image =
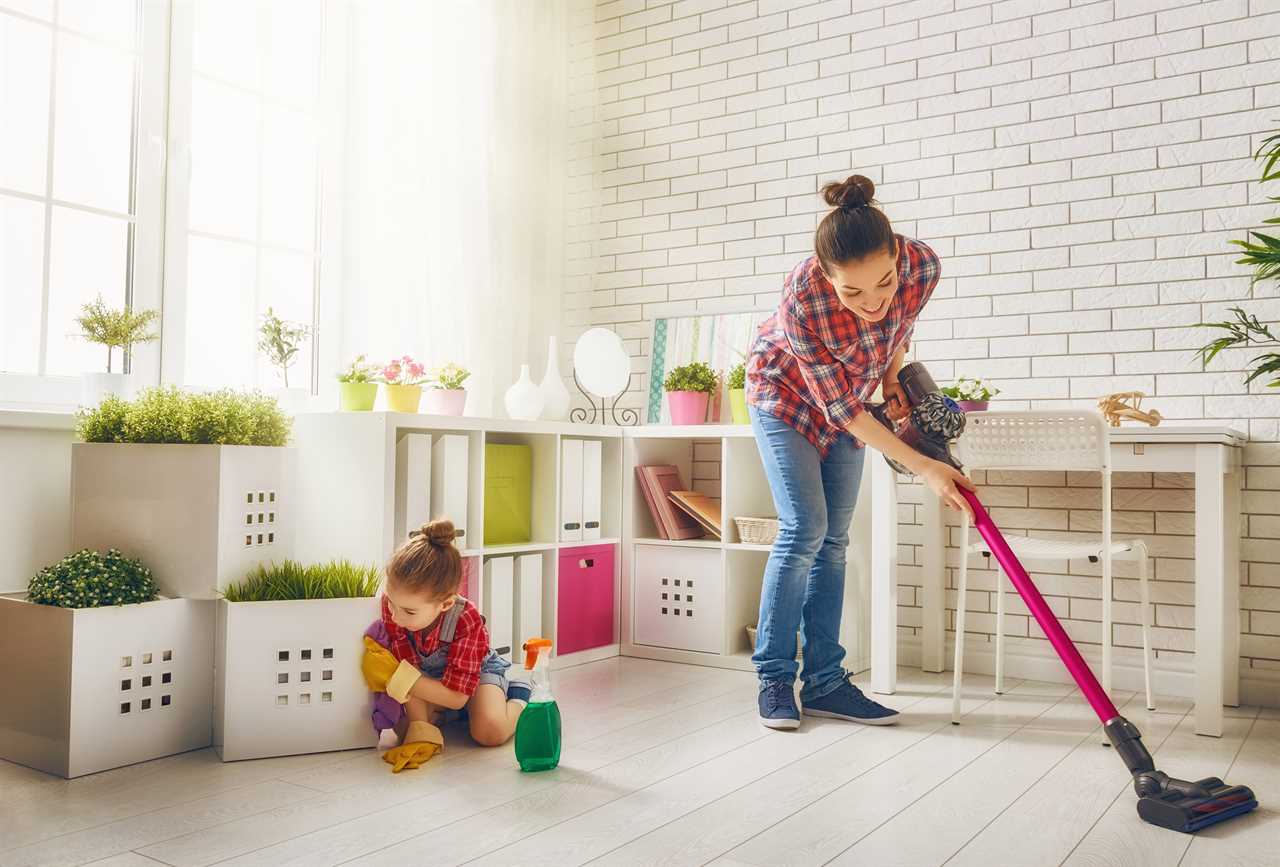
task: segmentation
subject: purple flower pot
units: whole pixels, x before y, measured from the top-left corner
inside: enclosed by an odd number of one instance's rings
[[[987,411],[989,401],[962,400],[958,400],[957,403],[960,409],[965,412],[978,412]]]
[[[703,424],[706,418],[709,396],[706,392],[684,391],[672,391],[667,393],[672,424],[679,425]]]

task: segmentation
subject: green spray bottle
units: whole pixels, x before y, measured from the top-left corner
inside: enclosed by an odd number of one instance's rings
[[[518,720],[515,732],[515,755],[522,771],[533,772],[553,769],[558,765],[561,749],[561,717],[551,689],[549,668],[546,655],[539,652],[551,649],[552,640],[544,638],[532,638],[523,645],[525,652],[525,669],[529,676],[531,687],[530,701],[523,710]]]

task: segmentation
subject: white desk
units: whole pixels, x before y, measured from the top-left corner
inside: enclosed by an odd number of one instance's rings
[[[1201,735],[1222,736],[1224,705],[1238,706],[1239,672],[1239,620],[1240,458],[1245,435],[1225,425],[1158,426],[1129,426],[1111,429],[1112,462],[1114,471],[1195,473],[1195,731]],[[896,690],[897,594],[896,497],[875,510],[873,528],[871,689],[878,693],[892,693]],[[938,499],[926,490],[923,512],[922,669],[935,672],[945,671],[945,528]],[[893,476],[882,456],[877,455],[872,473]],[[881,481],[882,490],[895,487]]]

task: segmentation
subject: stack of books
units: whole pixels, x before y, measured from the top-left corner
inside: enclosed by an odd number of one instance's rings
[[[708,533],[721,538],[721,513],[719,501],[700,493],[686,489],[680,477],[678,468],[671,465],[645,465],[636,467],[636,476],[649,508],[659,538],[677,540],[699,538]]]

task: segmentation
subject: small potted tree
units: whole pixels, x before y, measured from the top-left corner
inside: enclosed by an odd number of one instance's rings
[[[422,394],[422,384],[425,380],[425,366],[407,355],[400,358],[392,360],[381,369],[379,378],[386,386],[387,408],[394,412],[417,413]]]
[[[160,314],[156,310],[133,311],[128,308],[118,309],[108,308],[100,294],[94,302],[83,305],[81,315],[74,319],[81,330],[80,337],[89,342],[104,346],[107,351],[106,372],[86,372],[81,375],[81,406],[94,407],[110,393],[125,398],[132,396],[127,373],[113,371],[113,354],[116,349],[121,349],[121,368],[125,363],[125,357],[133,345],[153,341],[159,336],[149,330]]]
[[[704,423],[710,396],[719,386],[719,379],[714,371],[704,362],[699,361],[676,367],[669,372],[664,382],[664,388],[667,393],[671,422],[678,425]]]
[[[156,582],[147,566],[112,549],[103,554],[88,549],[75,552],[32,577],[26,594],[0,595],[0,711],[0,758],[69,778],[208,746],[211,741],[211,706],[214,609],[212,600],[158,598]]]
[[[377,374],[375,367],[365,361],[365,356],[361,353],[337,376],[340,390],[340,408],[344,411],[371,411],[375,403],[378,389]]]
[[[429,388],[426,393],[424,412],[431,414],[458,416],[463,415],[466,403],[466,391],[463,385],[471,373],[455,363],[451,362],[433,370],[429,378]]]
[[[956,401],[963,412],[978,412],[987,410],[990,399],[999,394],[1000,390],[993,385],[978,379],[959,377],[953,385],[939,389],[942,393]]]
[[[309,328],[301,323],[284,320],[275,315],[272,308],[268,307],[259,329],[258,348],[281,374],[283,387],[273,393],[289,411],[295,412],[305,404],[306,389],[288,386],[289,371],[302,347],[303,342],[310,334]]]
[[[750,420],[748,415],[745,394],[745,362],[739,362],[730,369],[727,379],[729,398],[733,422],[737,424],[749,424]]]
[[[289,559],[251,569],[243,579],[226,587],[217,605],[214,650],[215,669],[212,743],[224,761],[371,747],[378,741],[371,719],[374,697],[361,677],[362,634],[380,615],[378,592],[382,570],[341,560],[307,566]]]

